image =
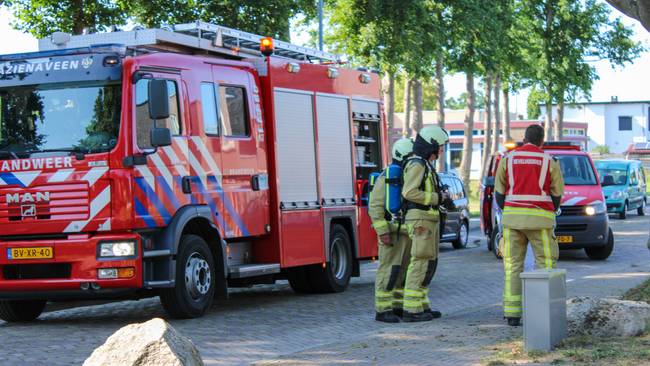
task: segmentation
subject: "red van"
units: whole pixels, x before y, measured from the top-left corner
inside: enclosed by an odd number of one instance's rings
[[[565,182],[565,189],[560,209],[560,213],[557,217],[555,231],[560,249],[584,249],[589,258],[595,260],[603,260],[609,257],[614,247],[614,240],[613,233],[609,225],[609,220],[602,188],[593,162],[589,154],[568,142],[547,142],[542,148],[559,162]],[[499,230],[501,217],[500,210],[497,206],[494,199],[494,179],[499,162],[508,152],[500,152],[490,158],[487,175],[481,183],[481,228],[487,239],[488,249],[494,252],[496,256],[500,258],[499,245],[500,234]]]

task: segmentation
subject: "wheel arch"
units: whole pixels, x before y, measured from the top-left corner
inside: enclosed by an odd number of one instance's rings
[[[354,224],[356,221],[356,213],[352,210],[344,210],[338,211],[325,212],[325,241],[324,239],[326,260],[328,263],[330,259],[329,255],[330,251],[330,233],[333,226],[338,224],[343,227],[346,231],[350,240],[353,261],[352,276],[357,277],[360,275],[360,266],[358,258],[359,254],[359,246],[356,227]]]

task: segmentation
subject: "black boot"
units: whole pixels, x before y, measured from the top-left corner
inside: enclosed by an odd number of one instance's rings
[[[436,310],[429,309],[425,309],[424,312],[427,313],[431,314],[433,317],[433,319],[437,319],[441,317],[441,312]]]
[[[392,311],[388,310],[390,311],[387,311],[376,313],[375,320],[378,321],[389,323],[399,323],[400,321],[398,317]]]
[[[419,322],[430,321],[434,319],[433,315],[430,313],[425,312],[417,313],[411,313],[407,311],[404,311],[402,320],[405,322]]]
[[[402,318],[404,312],[402,308],[393,308],[393,314],[394,314],[400,318]]]
[[[519,317],[507,317],[507,322],[509,326],[519,326],[521,318]]]

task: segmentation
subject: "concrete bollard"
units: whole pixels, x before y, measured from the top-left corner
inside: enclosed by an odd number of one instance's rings
[[[523,311],[524,345],[526,351],[534,350],[549,351],[567,336],[566,291],[566,270],[560,269],[553,270],[538,270],[522,273],[520,277],[523,283]]]

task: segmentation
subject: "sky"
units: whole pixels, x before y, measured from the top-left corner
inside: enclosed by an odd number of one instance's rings
[[[591,101],[609,101],[612,96],[617,96],[619,101],[650,100],[650,52],[646,50],[633,64],[629,64],[622,68],[612,69],[607,61],[592,63],[596,68],[599,79],[594,83],[591,97]],[[0,45],[0,54],[5,54],[35,51],[39,48],[37,41],[33,36],[13,29],[10,24],[14,17],[3,7],[0,11],[0,19],[6,20],[0,23],[0,37],[3,41]],[[632,27],[635,31],[634,39],[642,43],[650,49],[650,34],[636,21],[629,18],[612,8],[612,17],[620,16],[625,24]],[[465,89],[465,77],[461,73],[445,77],[447,97],[458,97]],[[526,101],[528,94],[526,90],[511,98],[511,111],[526,116]],[[304,34],[292,34],[292,39],[299,44],[307,41],[309,35]]]

